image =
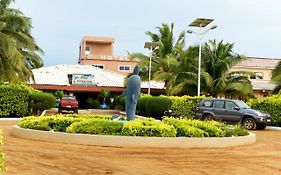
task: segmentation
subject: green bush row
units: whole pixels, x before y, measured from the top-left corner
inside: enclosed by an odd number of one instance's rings
[[[272,125],[277,126],[281,126],[281,95],[279,94],[280,95],[275,95],[267,97],[257,99],[253,99],[249,100],[248,104],[251,108],[260,110],[261,111],[266,112],[270,114],[272,118]]]
[[[191,137],[223,137],[240,136],[244,136],[249,134],[248,130],[240,128],[240,126],[234,126],[221,123],[214,121],[204,121],[185,119],[165,118],[163,120],[164,123],[174,126],[177,130],[177,135],[178,137],[182,136]]]
[[[184,116],[186,118],[190,118],[190,119],[195,117],[195,111],[197,107],[198,107],[201,100],[207,98],[204,96],[196,97],[186,96],[187,95],[179,97],[177,96],[171,96],[170,98],[172,101],[171,109],[175,114]]]
[[[176,129],[172,126],[166,124],[162,122],[158,122],[154,119],[150,118],[148,119],[136,119],[132,121],[126,122],[123,127],[122,131],[122,135],[129,136],[148,136],[153,137],[151,136],[158,137],[176,137]]]
[[[32,114],[30,113],[36,114],[41,112],[46,109],[50,109],[50,108],[55,106],[55,98],[53,95],[39,91],[27,86],[21,85],[0,85],[0,117],[21,116],[26,116]]]
[[[0,148],[0,174],[3,174],[4,170],[4,154],[1,150]],[[3,143],[2,131],[0,128],[0,145],[4,144]]]
[[[70,115],[54,115],[56,116],[40,117],[27,117],[23,119],[19,122],[19,126],[23,128],[42,130],[49,131],[56,131],[74,133],[100,134],[103,135],[114,135],[137,136],[171,137],[215,137],[234,136],[238,136],[247,135],[248,131],[241,128],[237,126],[232,126],[213,121],[207,122],[185,119],[165,118],[163,122],[154,120],[153,118],[140,119],[136,119],[132,121],[125,122],[124,125],[118,121],[107,119],[110,117],[106,117],[95,115],[91,117],[75,116],[70,117]]]

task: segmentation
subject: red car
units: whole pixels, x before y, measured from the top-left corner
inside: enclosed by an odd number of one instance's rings
[[[78,101],[77,101],[75,96],[65,95],[61,98],[60,103],[58,109],[58,113],[62,113],[63,110],[72,111],[75,113],[78,113]]]

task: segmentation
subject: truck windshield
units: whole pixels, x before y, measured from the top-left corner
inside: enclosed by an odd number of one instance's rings
[[[241,101],[237,101],[239,100],[235,101],[239,108],[242,109],[249,109],[250,108],[245,102]]]

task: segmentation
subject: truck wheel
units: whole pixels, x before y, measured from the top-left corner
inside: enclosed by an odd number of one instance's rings
[[[208,121],[213,120],[213,118],[211,114],[207,114],[203,116],[203,120]]]
[[[74,113],[78,114],[78,108],[76,108],[75,110],[74,108]]]
[[[252,118],[247,117],[247,118],[244,119],[242,123],[242,126],[247,129],[250,130],[252,130],[256,128],[256,123],[254,119]]]

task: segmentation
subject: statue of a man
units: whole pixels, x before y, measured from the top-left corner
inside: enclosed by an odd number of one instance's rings
[[[126,116],[128,121],[131,120],[132,120],[135,118],[135,114],[137,102],[139,97],[141,86],[141,80],[139,74],[139,68],[137,64],[134,69],[133,74],[129,77],[127,87],[125,91],[124,91],[122,95],[126,96]]]

